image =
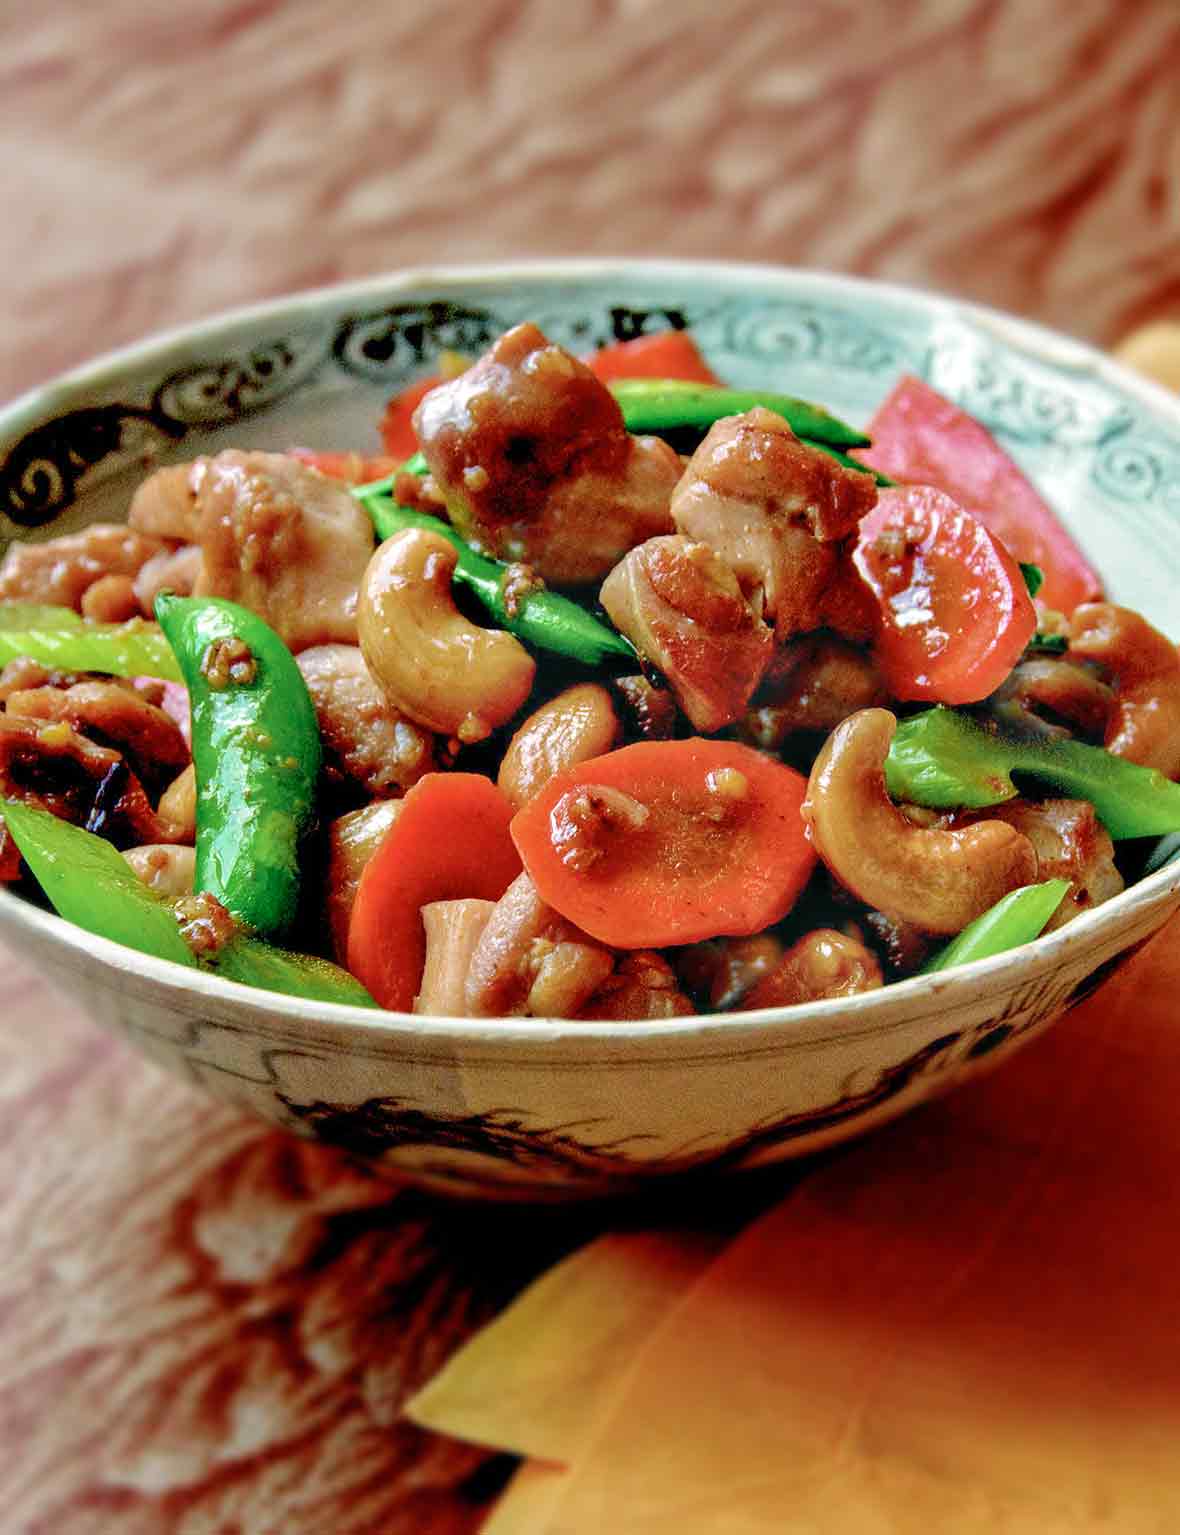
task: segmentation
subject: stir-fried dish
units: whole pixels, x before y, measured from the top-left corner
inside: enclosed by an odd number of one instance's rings
[[[1167,854],[1155,844],[1180,826],[1180,659],[1172,642],[1136,613],[1104,600],[1098,578],[1055,515],[985,429],[917,379],[900,380],[865,433],[790,395],[724,387],[682,332],[642,338],[579,359],[521,324],[475,361],[444,357],[444,371],[392,400],[382,423],[387,455],[229,450],[152,472],[133,495],[125,522],[9,549],[0,570],[0,877],[95,933],[234,980],[309,997],[452,1016],[649,1020],[845,997],[1026,942],[1109,899]]]

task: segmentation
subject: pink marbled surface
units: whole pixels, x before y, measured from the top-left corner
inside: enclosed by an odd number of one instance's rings
[[[5,198],[0,253],[6,303],[0,399],[114,344],[257,297],[401,265],[576,253],[717,256],[824,266],[939,287],[1016,310],[1105,343],[1138,322],[1180,311],[1180,11],[1172,0],[908,0],[716,5],[716,0],[401,0],[384,6],[206,0],[186,7],[130,0],[19,6],[8,0],[0,88]],[[476,1457],[395,1422],[400,1396],[549,1249],[517,1225],[520,1251],[508,1262],[499,1228],[383,1186],[326,1150],[297,1147],[163,1077],[66,1006],[14,956],[0,953],[0,1255],[0,1504],[5,1529],[35,1535],[271,1535],[366,1535],[473,1530],[481,1515],[461,1486]]]

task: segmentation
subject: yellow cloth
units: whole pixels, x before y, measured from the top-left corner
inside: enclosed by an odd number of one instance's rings
[[[1098,1535],[1174,1535],[1180,1524],[1180,960],[1174,923],[1121,982],[1063,1020],[998,1073],[864,1142],[816,1175],[732,1243],[658,1330],[604,1422],[529,1535],[839,1535]]]
[[[405,1407],[406,1415],[420,1425],[466,1440],[542,1460],[569,1463],[580,1452],[626,1367],[666,1312],[671,1299],[700,1273],[723,1244],[718,1235],[691,1232],[611,1233],[586,1246],[535,1281],[503,1314],[473,1337]]]

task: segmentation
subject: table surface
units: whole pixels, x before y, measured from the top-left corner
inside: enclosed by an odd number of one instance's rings
[[[674,13],[652,0],[432,0],[347,8],[322,0],[205,0],[182,8],[109,0],[35,8],[8,32],[0,72],[6,184],[0,263],[8,298],[0,399],[111,346],[245,300],[406,264],[578,253],[715,256],[830,267],[932,286],[1003,306],[1106,344],[1134,325],[1180,311],[1180,171],[1174,133],[1180,16],[1169,0],[925,0],[780,6],[683,0]],[[199,1096],[100,1032],[13,955],[0,950],[0,1142],[0,1505],[12,1531],[362,1535],[475,1530],[504,1466],[397,1422],[402,1396],[544,1263],[603,1224],[604,1213],[510,1212],[448,1206],[383,1181],[328,1150],[296,1143]]]

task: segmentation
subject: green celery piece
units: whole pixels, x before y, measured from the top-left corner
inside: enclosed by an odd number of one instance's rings
[[[782,416],[798,436],[816,445],[824,444],[843,449],[868,446],[871,438],[816,405],[782,393],[730,388],[680,380],[618,379],[609,386],[620,406],[628,432],[649,433],[689,427],[706,430],[717,420],[762,406]]]
[[[510,615],[504,601],[504,580],[508,567],[473,550],[453,526],[432,515],[405,508],[384,497],[374,495],[361,498],[382,541],[408,528],[422,528],[446,538],[455,549],[458,557],[453,580],[469,590],[499,625],[535,648],[565,655],[593,668],[616,660],[637,666],[636,652],[626,639],[575,602],[555,592],[540,589],[524,596]]]
[[[6,798],[0,800],[0,810],[19,851],[59,916],[89,932],[147,954],[192,968],[211,969],[225,978],[249,986],[312,1000],[377,1008],[377,1004],[362,985],[346,971],[326,960],[289,951],[240,933],[232,938],[208,966],[200,963],[182,937],[175,912],[137,877],[124,858],[109,842],[34,806]]]
[[[1022,887],[1005,896],[926,961],[919,973],[929,974],[990,957],[1032,941],[1040,935],[1070,889],[1070,882],[1063,879],[1052,879],[1039,884]]]
[[[17,657],[26,655],[52,669],[67,671],[89,671],[124,677],[146,675],[165,680],[182,681],[181,674],[171,648],[157,625],[147,620],[133,619],[123,624],[90,623],[83,621],[17,628],[0,625],[0,666]]]
[[[259,989],[278,992],[314,1001],[338,1003],[377,1009],[378,1005],[365,988],[346,970],[325,959],[284,949],[244,935],[239,935],[221,949],[210,963],[210,967],[224,978]]]
[[[71,608],[57,605],[0,602],[0,631],[8,630],[81,628],[86,622],[82,615]]]
[[[1043,585],[1045,577],[1042,569],[1034,563],[1021,561],[1018,565],[1025,582],[1029,597],[1035,598]]]
[[[938,809],[983,808],[1010,800],[1019,792],[1010,775],[1017,774],[1069,797],[1090,801],[1113,839],[1160,836],[1180,829],[1180,786],[1159,773],[1111,755],[1101,748],[1074,741],[1020,741],[984,729],[964,715],[941,705],[900,722],[884,766],[889,793],[896,799]]]
[[[121,854],[107,841],[34,806],[6,798],[0,801],[0,811],[24,860],[59,916],[89,932],[154,956],[194,968],[198,962],[181,935],[173,911],[138,878]]]

